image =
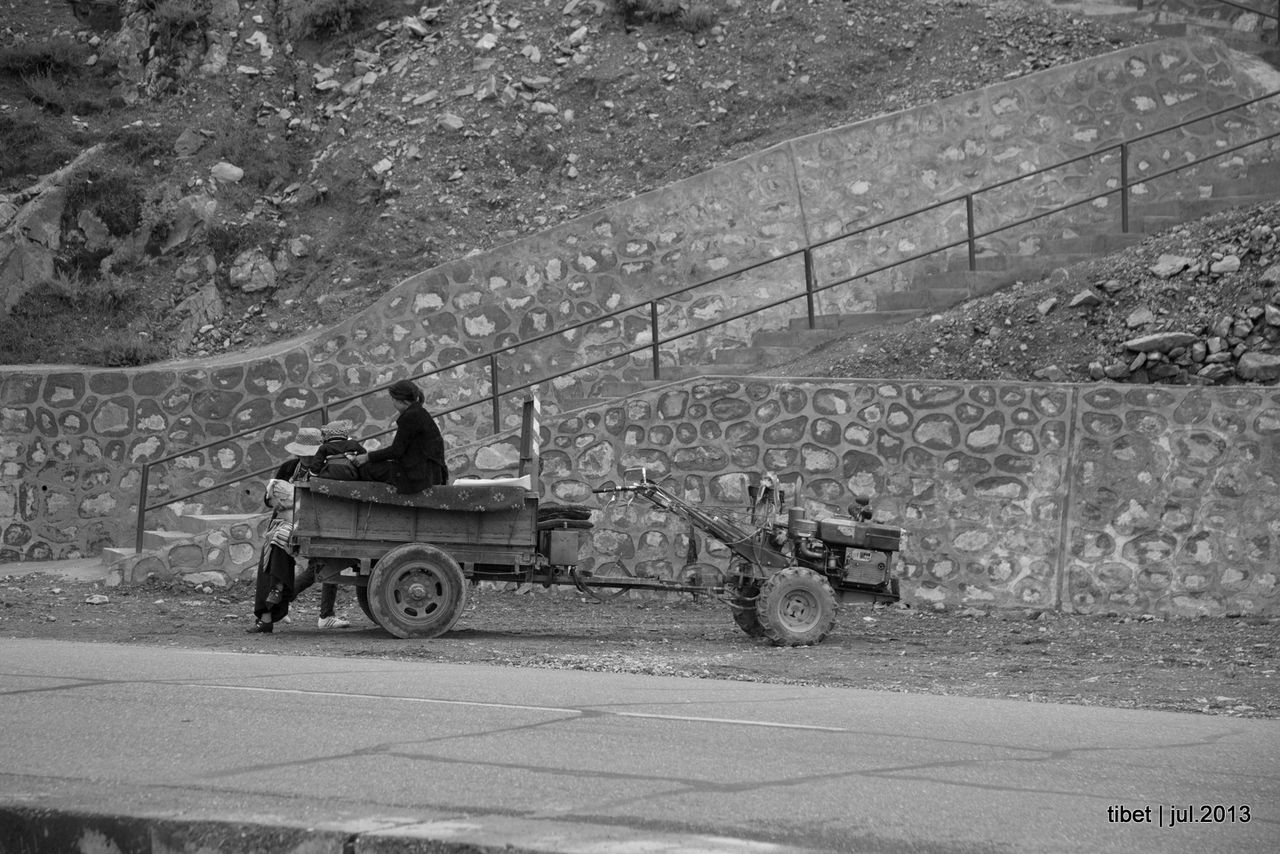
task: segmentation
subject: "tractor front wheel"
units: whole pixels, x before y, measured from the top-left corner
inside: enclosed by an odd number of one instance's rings
[[[747,584],[730,584],[726,586],[726,591],[730,597],[729,603],[732,611],[734,621],[742,631],[752,638],[764,637],[764,633],[757,614],[757,605],[759,593],[759,585],[753,582]]]
[[[761,584],[756,606],[756,614],[763,635],[777,646],[801,646],[819,643],[834,627],[837,610],[834,592],[826,580],[820,574],[803,567],[790,567],[773,574]]]

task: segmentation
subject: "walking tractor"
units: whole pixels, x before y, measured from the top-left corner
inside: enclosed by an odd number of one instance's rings
[[[891,564],[901,545],[902,529],[873,523],[865,500],[850,509],[854,516],[812,519],[797,505],[780,514],[786,496],[773,484],[750,488],[749,525],[694,506],[648,478],[645,469],[627,470],[620,485],[595,490],[596,494],[642,499],[675,515],[724,544],[732,553],[728,574],[719,585],[696,585],[661,579],[598,575],[578,568],[581,539],[591,529],[591,507],[541,504],[538,496],[535,403],[525,403],[519,472],[513,478],[462,480],[407,496],[382,483],[315,478],[296,487],[293,538],[298,555],[317,567],[317,581],[355,586],[361,610],[374,622],[397,637],[432,638],[452,629],[465,608],[470,583],[485,582],[571,586],[602,599],[629,590],[714,594],[728,603],[736,623],[749,635],[787,646],[818,643],[835,624],[838,601],[891,602],[899,598]]]
[[[786,499],[775,481],[748,489],[750,503],[749,528],[728,518],[729,513],[714,514],[689,503],[648,478],[645,468],[627,470],[622,485],[594,491],[598,493],[631,493],[690,522],[696,528],[720,541],[733,553],[725,583],[710,590],[727,600],[737,625],[751,637],[765,637],[776,645],[791,646],[819,643],[834,627],[838,602],[893,602],[899,600],[898,583],[892,572],[893,556],[900,550],[903,532],[899,527],[873,524],[868,500],[861,498],[850,509],[851,517],[829,516],[815,520],[800,506],[788,507],[784,522],[779,512]]]

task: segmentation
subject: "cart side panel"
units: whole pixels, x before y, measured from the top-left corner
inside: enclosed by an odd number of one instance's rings
[[[399,506],[339,498],[308,490],[299,490],[295,521],[295,534],[299,537],[406,543],[423,542],[439,545],[454,544],[480,546],[513,547],[532,550],[535,546],[536,498],[529,498],[519,507],[487,511],[453,510]]]

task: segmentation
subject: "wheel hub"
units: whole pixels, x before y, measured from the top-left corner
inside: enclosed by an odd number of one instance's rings
[[[810,595],[802,591],[794,591],[786,599],[782,605],[781,614],[788,624],[796,628],[806,628],[815,622],[819,610],[817,601]]]
[[[417,569],[407,571],[397,578],[392,588],[392,600],[396,609],[404,617],[412,619],[420,619],[428,616],[435,610],[434,606],[439,597],[439,579],[428,570]]]

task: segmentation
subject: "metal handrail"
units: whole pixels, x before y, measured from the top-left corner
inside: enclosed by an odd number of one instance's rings
[[[1269,12],[1239,3],[1234,0],[1218,0],[1218,2],[1246,11],[1266,17],[1274,18],[1280,23],[1280,0],[1277,0],[1277,12]]]
[[[487,360],[490,378],[487,396],[437,412],[446,415],[488,402],[492,405],[494,433],[501,432],[500,397],[646,350],[651,350],[654,379],[661,379],[660,347],[665,344],[801,299],[807,299],[808,326],[815,328],[814,295],[860,279],[967,244],[970,270],[976,270],[976,245],[979,240],[1110,195],[1121,194],[1121,231],[1128,232],[1129,188],[1172,174],[1279,136],[1280,130],[1131,182],[1128,173],[1128,150],[1132,144],[1245,108],[1280,95],[1279,90],[1136,136],[1065,160],[900,214],[807,244],[804,248],[775,255],[613,311],[524,339],[448,365],[409,376],[415,380],[433,376],[482,360]],[[966,237],[823,285],[817,285],[812,253],[835,243],[963,201],[966,207]],[[975,231],[974,198],[980,195],[1078,162],[1103,156],[1117,149],[1120,153],[1120,183],[1118,187],[982,232]],[[803,258],[806,290],[664,338],[658,330],[659,304],[688,292],[798,256]],[[499,388],[497,358],[503,353],[648,308],[651,334],[649,343],[630,347],[551,375],[506,388]],[[135,549],[141,551],[146,513],[271,472],[275,467],[268,467],[152,504],[146,501],[151,467],[284,424],[296,422],[317,414],[326,422],[329,410],[387,390],[392,383],[331,400],[292,415],[152,460],[142,462]],[[390,428],[373,436],[390,433]]]

